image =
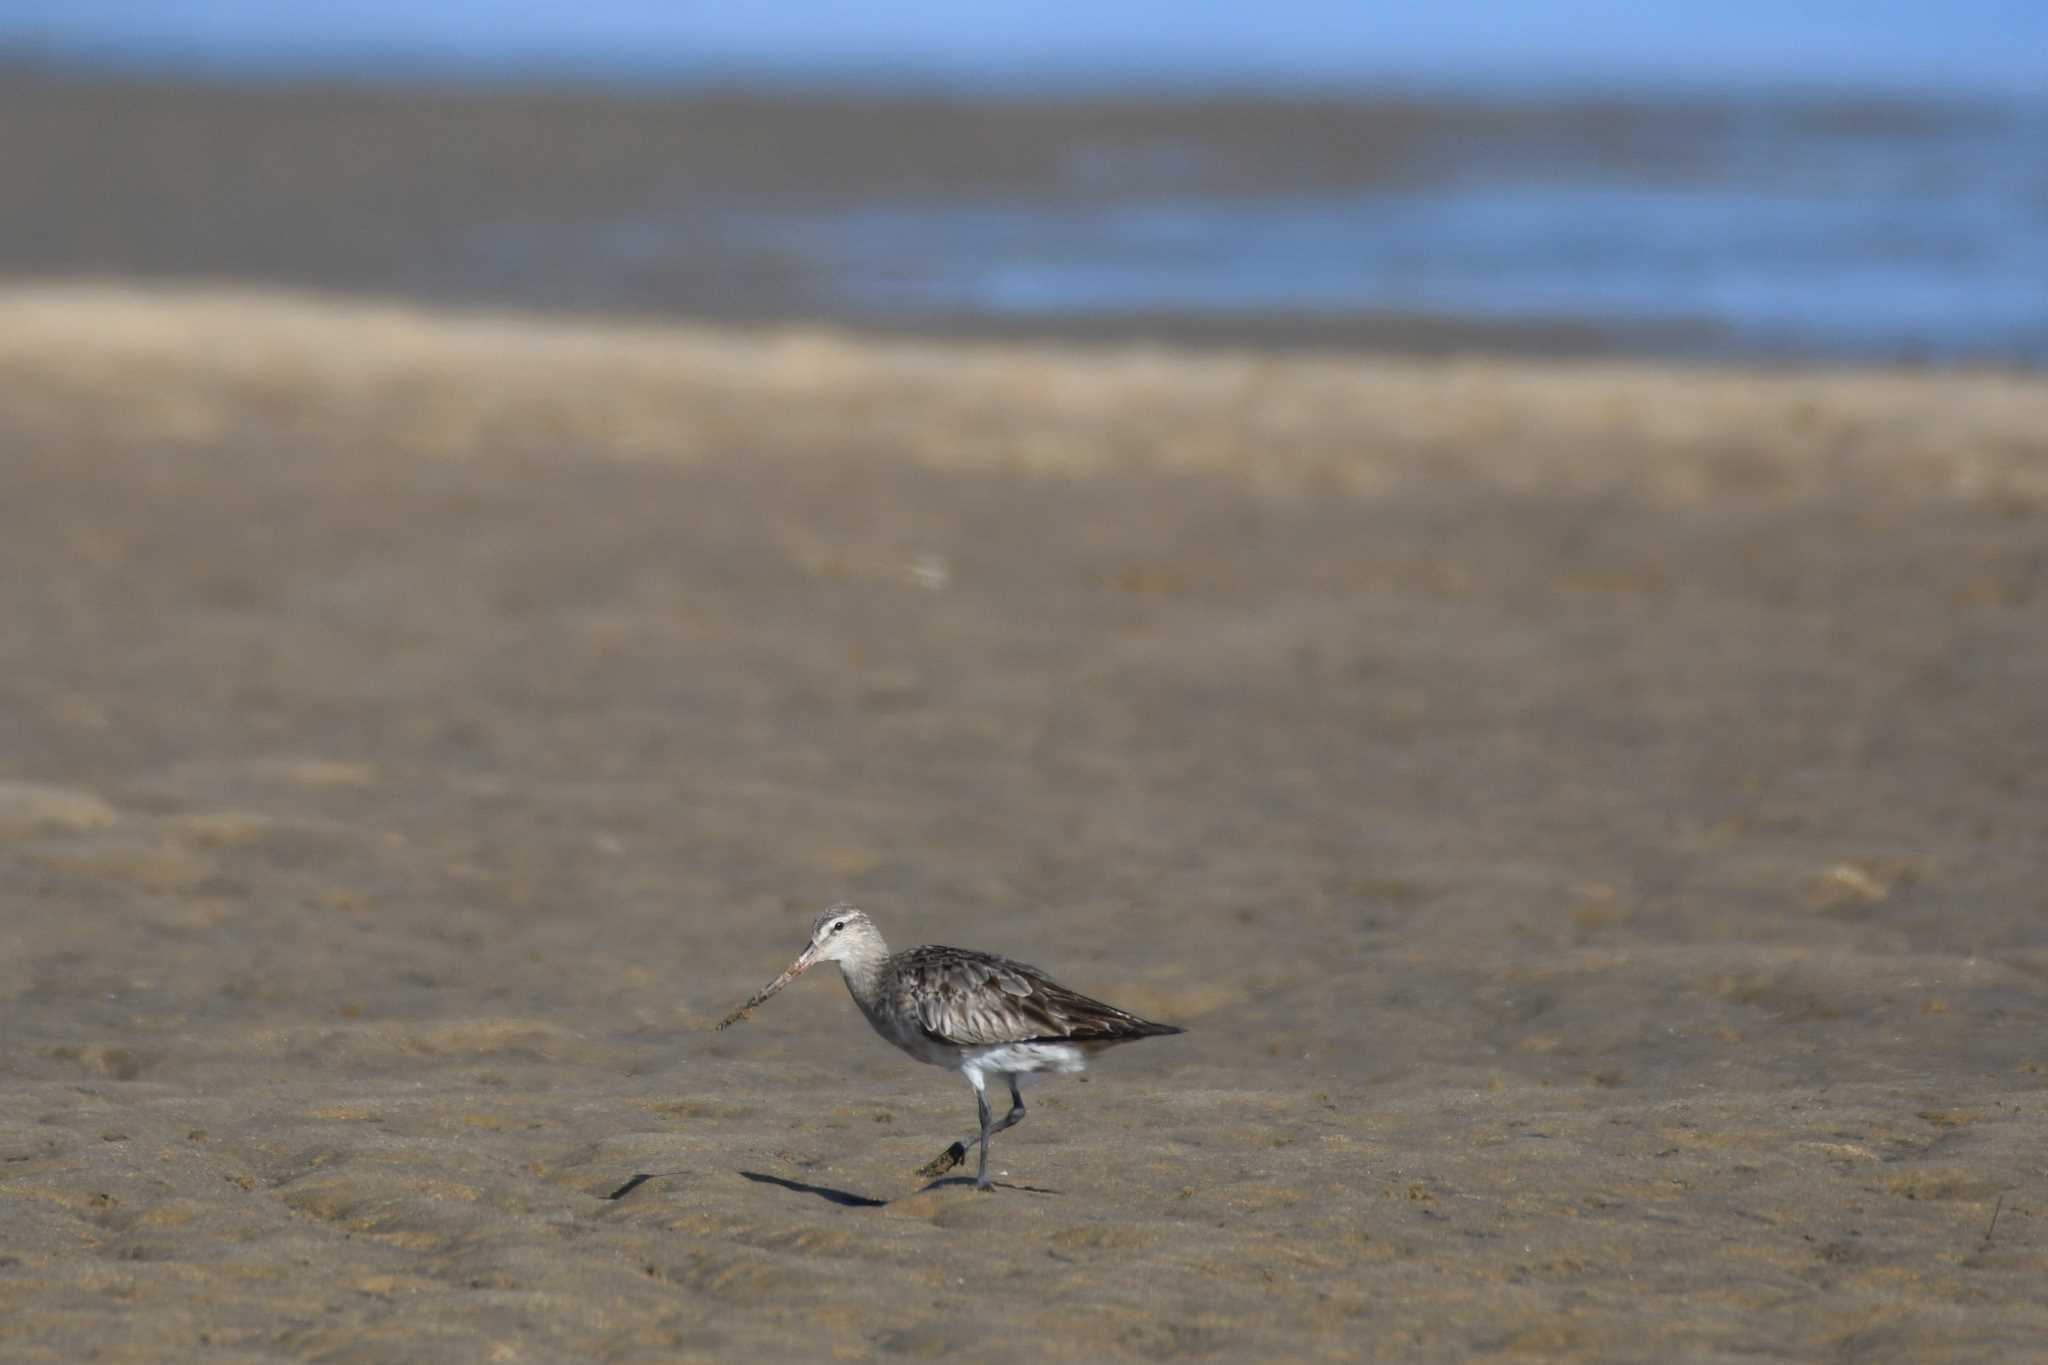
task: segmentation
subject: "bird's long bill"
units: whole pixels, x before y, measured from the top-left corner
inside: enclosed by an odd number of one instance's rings
[[[754,1009],[776,994],[797,978],[814,963],[816,950],[814,945],[806,948],[788,968],[771,982],[753,995],[741,1006],[723,1019],[717,1026],[720,1031],[743,1019]]]

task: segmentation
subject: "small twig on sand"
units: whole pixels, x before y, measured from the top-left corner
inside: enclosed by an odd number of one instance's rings
[[[2002,1210],[2003,1198],[2002,1193],[1995,1203],[1994,1210],[1984,1235],[1983,1241],[1987,1246],[1992,1240],[1998,1219]]]
[[[670,1172],[647,1172],[637,1173],[623,1185],[603,1197],[608,1200],[621,1200],[647,1181],[688,1174],[684,1170]]]

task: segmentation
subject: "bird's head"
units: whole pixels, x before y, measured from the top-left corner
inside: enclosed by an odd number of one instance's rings
[[[808,945],[792,965],[792,971],[798,973],[820,962],[844,962],[872,955],[879,951],[885,953],[879,932],[864,912],[848,903],[841,902],[833,905],[818,915],[812,923]]]
[[[760,1003],[781,990],[810,968],[822,962],[873,962],[887,955],[887,948],[878,931],[866,915],[854,906],[841,902],[830,907],[814,919],[807,944],[787,969],[753,997],[748,1007]]]

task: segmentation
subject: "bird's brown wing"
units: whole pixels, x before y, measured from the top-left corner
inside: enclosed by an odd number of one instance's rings
[[[974,1047],[1034,1041],[1063,1041],[1104,1044],[1182,1031],[1171,1026],[1153,1023],[1059,985],[1032,966],[995,955],[934,946],[906,953],[898,969],[897,987],[929,1038],[952,1045]]]

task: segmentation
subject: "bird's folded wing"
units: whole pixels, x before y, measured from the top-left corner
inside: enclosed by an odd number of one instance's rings
[[[928,1037],[959,1046],[989,1046],[1028,1041],[1105,1039],[1122,1035],[1129,1024],[1139,1022],[1110,1006],[1064,988],[1026,965],[989,955],[919,950],[904,965],[900,985]]]

